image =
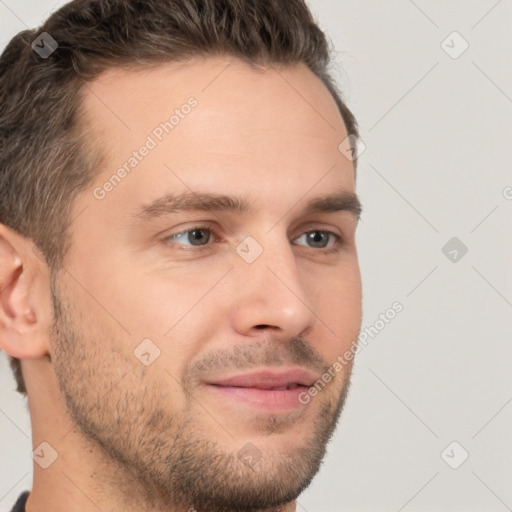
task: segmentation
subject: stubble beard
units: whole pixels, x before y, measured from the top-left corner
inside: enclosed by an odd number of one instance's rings
[[[182,410],[171,411],[165,404],[171,404],[171,398],[162,401],[162,390],[143,382],[135,364],[126,354],[105,353],[112,345],[102,349],[104,339],[98,340],[93,334],[88,336],[81,327],[89,322],[79,322],[66,304],[71,304],[52,286],[54,312],[52,361],[62,395],[73,423],[78,427],[80,434],[98,455],[97,468],[98,492],[111,497],[116,495],[126,508],[144,510],[167,510],[207,512],[235,512],[278,511],[298,497],[308,486],[318,471],[343,408],[349,390],[351,367],[346,367],[343,387],[333,395],[332,388],[324,390],[312,400],[309,406],[318,406],[318,413],[312,426],[305,424],[303,428],[312,430],[294,452],[283,454],[267,451],[261,442],[261,459],[251,465],[238,456],[239,445],[229,451],[211,435],[211,418],[204,417],[207,413],[198,405],[192,389],[184,384],[186,405]],[[268,436],[286,435],[286,419],[280,422],[272,415],[260,421]]]

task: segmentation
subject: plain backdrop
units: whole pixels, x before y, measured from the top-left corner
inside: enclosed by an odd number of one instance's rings
[[[350,397],[321,470],[308,490],[298,500],[298,510],[312,512],[359,511],[503,511],[512,508],[512,344],[512,132],[512,2],[508,0],[415,0],[310,0],[310,7],[335,46],[335,76],[360,124],[365,150],[359,158],[357,189],[364,208],[358,236],[364,295],[363,330],[372,327],[368,342],[357,355]],[[20,493],[32,484],[30,425],[26,403],[16,392],[5,354],[0,355],[0,512],[8,512]],[[0,48],[18,31],[38,25],[61,1],[0,0]],[[404,309],[383,327],[376,321],[398,300]]]

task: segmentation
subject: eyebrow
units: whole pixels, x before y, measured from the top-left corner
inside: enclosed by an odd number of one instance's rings
[[[204,193],[182,192],[178,194],[167,194],[138,209],[134,215],[136,219],[146,222],[168,215],[188,211],[199,211],[232,212],[244,214],[255,213],[248,199],[225,195]],[[324,195],[310,200],[305,206],[304,213],[308,214],[320,212],[338,212],[345,211],[352,214],[358,221],[362,212],[362,205],[357,195],[352,192],[342,191],[335,193]]]

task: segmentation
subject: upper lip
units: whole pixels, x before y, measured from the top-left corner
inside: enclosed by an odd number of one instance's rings
[[[221,386],[240,387],[266,389],[279,388],[295,385],[310,386],[319,378],[316,375],[306,370],[299,368],[294,368],[280,371],[265,369],[236,375],[220,379],[207,381],[207,384]]]

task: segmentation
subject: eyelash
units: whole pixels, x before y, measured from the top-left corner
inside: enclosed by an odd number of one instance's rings
[[[335,238],[334,244],[329,248],[322,248],[306,247],[315,250],[324,254],[329,254],[339,252],[344,244],[344,240],[342,236],[331,231],[318,229],[314,229],[303,232],[299,238],[306,234],[318,232],[327,234]],[[198,230],[205,230],[210,232],[214,240],[218,238],[217,233],[211,224],[207,224],[203,225],[198,225],[168,236],[164,238],[164,241],[169,241],[171,244],[173,238],[179,235],[185,235],[190,232]],[[190,247],[195,249],[181,249],[184,250],[192,250],[199,251],[207,248],[210,244],[210,239],[207,244],[203,245],[195,246],[188,244],[177,244]]]

